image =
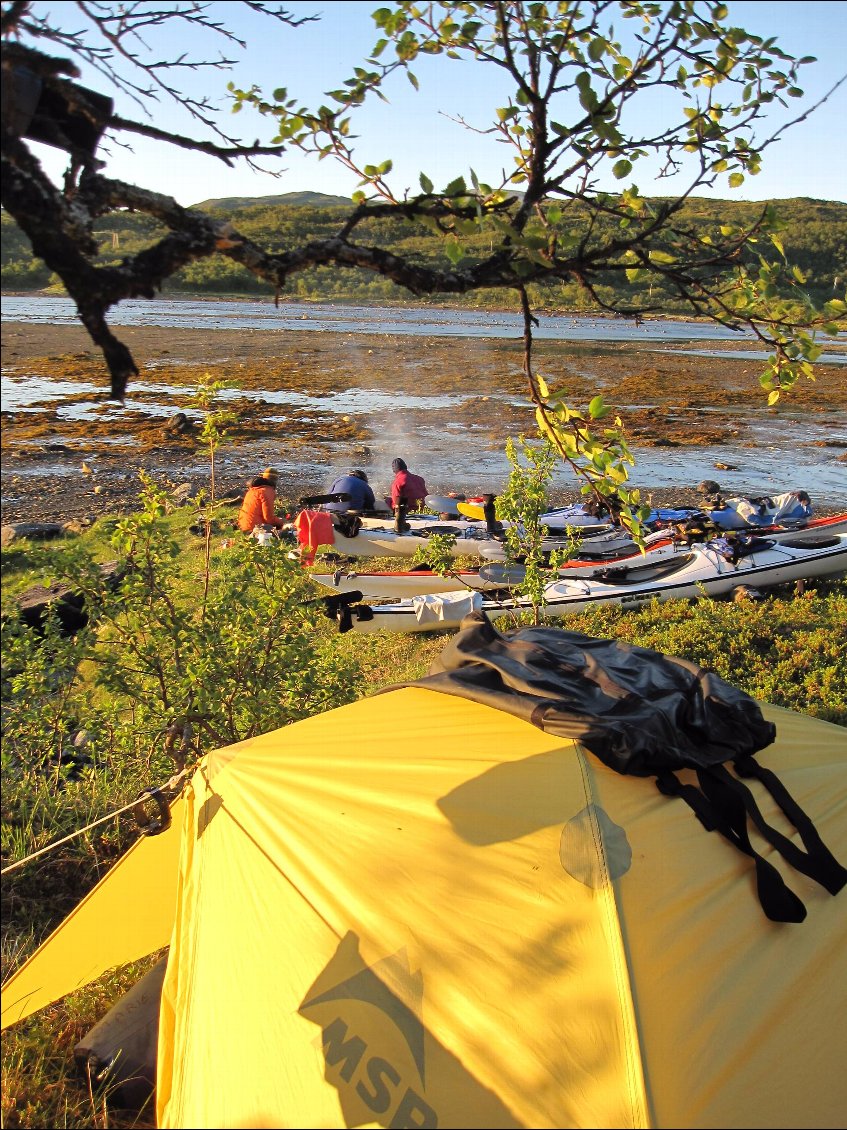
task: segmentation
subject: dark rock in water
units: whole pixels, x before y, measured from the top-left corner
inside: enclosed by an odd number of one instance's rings
[[[195,429],[192,422],[185,413],[180,411],[173,416],[164,424],[162,429],[166,434],[177,435],[181,435],[193,433]]]
[[[719,494],[721,491],[720,485],[714,480],[704,480],[698,484],[697,489],[700,492],[704,494],[711,495]]]

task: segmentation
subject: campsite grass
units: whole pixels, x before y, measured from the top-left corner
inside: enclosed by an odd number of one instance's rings
[[[847,727],[847,579],[809,583],[801,596],[786,586],[759,602],[700,601],[655,603],[635,610],[589,609],[559,624],[564,630],[623,641],[685,658],[713,671],[756,698]],[[151,958],[106,976],[4,1032],[2,1055],[2,1125],[7,1128],[52,1127],[153,1127],[153,1113],[114,1110],[105,1088],[82,1078],[73,1063],[73,1047],[155,960]],[[4,701],[4,770],[2,817],[3,867],[126,804],[151,782],[151,756],[122,757],[119,746],[77,773],[47,758],[7,762],[7,706]],[[5,978],[29,955],[139,833],[127,813],[3,878],[2,954]],[[393,635],[338,634],[328,620],[323,627],[340,662],[358,674],[357,695],[424,677],[451,634]],[[56,548],[21,541],[2,550],[4,614],[16,594],[47,576]],[[203,575],[203,542],[191,530],[197,512],[185,506],[168,515],[169,532],[180,545],[179,563],[186,595],[195,592]],[[104,519],[74,540],[101,562],[111,557],[115,519]],[[214,567],[225,567],[217,547]],[[339,701],[345,701],[343,684],[339,683]]]

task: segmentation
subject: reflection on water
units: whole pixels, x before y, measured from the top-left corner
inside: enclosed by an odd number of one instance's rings
[[[478,394],[439,394],[414,395],[377,389],[352,387],[347,389],[318,396],[291,390],[264,390],[224,389],[219,394],[219,400],[234,402],[241,400],[270,405],[281,405],[305,409],[311,408],[337,414],[370,414],[393,411],[452,411],[477,398]],[[123,408],[119,401],[99,400],[95,402],[68,403],[57,409],[58,416],[68,419],[120,419],[127,412],[138,412],[152,416],[167,416],[177,411],[174,403],[134,399],[138,394],[148,393],[165,398],[172,397],[183,401],[192,394],[192,387],[134,381]],[[33,403],[67,400],[71,402],[77,397],[101,392],[102,388],[92,383],[55,380],[44,377],[23,377],[4,373],[0,376],[3,410],[28,412],[45,410],[32,407]],[[503,400],[513,404],[524,404],[519,399],[488,394],[489,401]],[[199,411],[181,403],[179,409],[195,419],[202,415]]]
[[[631,486],[640,487],[647,496],[651,489],[686,491],[705,479],[717,479],[726,495],[772,495],[786,489],[807,489],[813,500],[847,509],[847,470],[837,459],[844,449],[805,447],[792,450],[790,464],[785,459],[785,445],[771,444],[763,448],[728,449],[724,446],[689,448],[632,448],[637,464],[631,471]],[[457,489],[469,495],[503,491],[511,469],[501,444],[461,443],[468,430],[451,434],[442,428],[422,428],[412,431],[401,413],[392,428],[393,416],[380,434],[381,446],[378,455],[356,455],[355,464],[365,470],[377,495],[387,494],[391,481],[390,458],[400,453],[412,469],[424,473],[430,490],[438,494]],[[281,430],[279,444],[270,450],[266,439],[219,452],[216,461],[221,481],[245,482],[256,473],[256,467],[272,462],[284,477],[296,482],[329,484],[351,465],[348,447],[327,448],[314,446],[297,450],[294,458]],[[181,462],[177,471],[164,453],[160,465],[150,464],[150,470],[161,475],[204,479],[208,474],[208,462],[199,451],[194,461]],[[54,435],[51,443],[68,445],[69,451],[50,462],[49,475],[79,476],[79,454],[72,449],[79,442]],[[573,476],[561,466],[554,473],[551,488],[566,498],[576,494]],[[16,476],[44,476],[44,463],[15,469]],[[118,479],[137,478],[129,463],[126,471],[107,470]],[[717,462],[735,460],[738,470],[715,469]],[[85,452],[85,459],[97,470],[97,454]]]
[[[678,349],[656,350],[651,351],[664,354],[689,355],[716,356],[727,358],[756,361],[762,363],[766,361],[769,353],[765,350],[729,350],[722,348],[718,350],[696,349]],[[817,363],[847,365],[847,352],[836,352],[830,351],[821,353]]]
[[[259,329],[264,331],[301,330],[369,334],[513,338],[523,336],[522,317],[512,312],[437,309],[418,306],[393,308],[335,305],[261,302],[261,301],[126,300],[109,312],[109,322],[114,326],[154,326],[208,330]],[[744,335],[713,323],[692,323],[650,319],[637,326],[633,319],[564,315],[539,315],[539,325],[533,332],[536,338],[559,340],[614,341],[638,342],[654,340],[680,341],[744,339]],[[4,320],[51,324],[78,324],[76,308],[69,297],[36,296],[6,296],[3,301]]]

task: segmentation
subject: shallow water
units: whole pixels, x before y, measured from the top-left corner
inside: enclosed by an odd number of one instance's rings
[[[309,303],[280,303],[277,308],[271,301],[159,300],[126,300],[110,312],[108,321],[115,326],[153,326],[210,330],[221,329],[300,330],[397,335],[521,338],[524,326],[519,314],[509,312],[437,309],[417,306],[391,308]],[[633,319],[540,315],[534,337],[555,340],[642,342],[656,339],[669,341],[740,340],[745,336],[713,323],[695,323],[650,319],[637,326]],[[55,324],[78,324],[78,314],[70,298],[37,295],[4,297],[3,320]]]
[[[297,412],[302,424],[304,411],[357,418],[370,431],[378,455],[364,449],[353,461],[367,471],[377,494],[388,491],[390,456],[400,455],[425,475],[431,490],[442,493],[453,488],[471,494],[503,489],[510,470],[501,439],[495,442],[487,423],[467,423],[459,414],[468,401],[479,397],[460,393],[416,395],[406,390],[352,387],[321,396],[290,390],[228,390],[222,396],[269,405],[269,420],[279,426],[279,444],[269,453],[267,439],[219,454],[220,473],[242,479],[255,472],[256,462],[272,462],[294,480],[329,483],[350,465],[350,445],[316,445],[292,458],[285,453],[286,408]],[[843,412],[812,420],[800,411],[747,410],[729,419],[721,409],[696,409],[705,418],[727,422],[727,440],[719,445],[691,447],[632,447],[637,460],[631,484],[646,489],[686,489],[704,479],[717,479],[726,494],[767,494],[799,488],[847,509],[847,466],[837,460],[847,447],[847,419]],[[159,300],[123,302],[109,317],[114,325],[142,325],[209,330],[209,351],[214,350],[215,330],[303,331],[443,337],[514,338],[521,336],[521,320],[514,314],[484,311],[362,307],[293,303]],[[200,413],[184,404],[191,387],[150,380],[134,383],[125,405],[88,397],[101,391],[99,385],[26,376],[19,370],[1,374],[3,410],[32,414],[55,410],[59,422],[120,421],[129,413],[165,419],[178,409],[195,418]],[[763,353],[754,349],[709,349],[705,343],[746,340],[718,325],[651,320],[637,327],[631,319],[543,316],[535,337],[559,340],[642,343],[654,341],[704,343],[700,348],[655,351],[761,360]],[[3,320],[59,324],[78,322],[71,299],[37,296],[4,298]],[[51,438],[51,446],[66,445],[70,450],[51,461],[50,475],[78,474],[81,440],[61,436],[61,427]],[[533,431],[533,409],[522,399],[495,393],[488,395],[492,425],[497,423],[498,409],[525,410],[527,432]],[[563,468],[556,472],[554,488],[573,492],[574,478]],[[180,472],[204,474],[205,461],[199,454],[194,469],[189,455]],[[109,441],[110,450],[131,449],[132,440],[118,435]],[[44,474],[44,465],[15,471],[26,477]],[[845,353],[826,354],[823,359],[847,363]],[[110,471],[117,477],[135,477],[131,468]],[[727,463],[739,470],[716,469],[715,463]],[[163,364],[172,369],[180,360],[169,357]],[[624,412],[643,405],[615,405]],[[161,472],[171,470],[163,453]],[[156,363],[147,366],[148,376],[155,376]],[[97,455],[84,455],[96,467]]]

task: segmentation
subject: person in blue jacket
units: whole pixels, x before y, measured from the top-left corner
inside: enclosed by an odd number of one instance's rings
[[[333,502],[325,504],[324,509],[337,512],[360,511],[372,511],[376,509],[375,497],[364,470],[354,469],[339,477],[334,481],[328,493],[346,493],[350,495],[350,502]]]

